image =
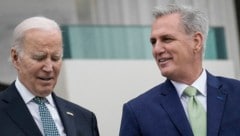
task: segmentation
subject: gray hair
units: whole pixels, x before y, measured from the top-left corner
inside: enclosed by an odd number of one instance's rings
[[[156,7],[153,11],[153,15],[155,18],[156,19],[163,16],[172,14],[177,13],[181,16],[181,22],[187,34],[192,34],[196,32],[201,32],[203,35],[203,43],[205,47],[208,34],[209,27],[208,23],[208,19],[207,15],[203,12],[197,9],[194,9],[190,7],[173,4],[171,4],[165,7]]]
[[[18,25],[16,27],[13,33],[13,45],[17,52],[18,53],[20,53],[21,52],[23,48],[22,45],[23,39],[25,35],[25,32],[31,29],[35,29],[50,30],[59,30],[60,33],[61,31],[60,26],[55,21],[45,17],[37,16],[35,17],[28,18],[24,20]]]

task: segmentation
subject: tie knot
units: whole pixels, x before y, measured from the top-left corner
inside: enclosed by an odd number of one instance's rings
[[[37,97],[33,98],[33,100],[36,104],[41,105],[47,102],[46,98],[42,97],[35,96]]]
[[[195,87],[189,86],[184,90],[184,92],[185,94],[190,97],[196,96],[197,93],[197,89]]]

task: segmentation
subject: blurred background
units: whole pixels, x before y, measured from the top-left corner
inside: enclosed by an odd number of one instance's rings
[[[161,75],[151,55],[151,46],[149,42],[150,28],[153,19],[151,13],[155,6],[173,3],[189,5],[200,9],[206,12],[209,16],[210,28],[205,56],[204,65],[211,73],[238,79],[240,78],[239,48],[240,4],[240,0],[140,0],[16,0],[0,0],[0,81],[1,85],[0,90],[5,88],[16,79],[16,72],[8,60],[10,52],[12,32],[15,26],[28,17],[37,16],[44,16],[55,20],[61,25],[64,41],[64,59],[61,74],[55,91],[61,96],[69,100],[85,107],[93,111],[97,117],[101,136],[117,136],[119,129],[121,117],[122,105],[126,102],[165,80]]]

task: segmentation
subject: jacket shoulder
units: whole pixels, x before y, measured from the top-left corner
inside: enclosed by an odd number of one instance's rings
[[[153,87],[145,92],[134,98],[128,101],[126,104],[129,104],[133,106],[139,106],[146,105],[153,102],[155,99],[159,99],[159,97],[164,90],[169,87],[168,83],[165,83],[169,81],[167,81],[163,83],[161,83]]]

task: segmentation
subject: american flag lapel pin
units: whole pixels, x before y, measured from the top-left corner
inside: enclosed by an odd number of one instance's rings
[[[65,113],[71,116],[73,116],[75,115],[71,112],[68,111]]]

